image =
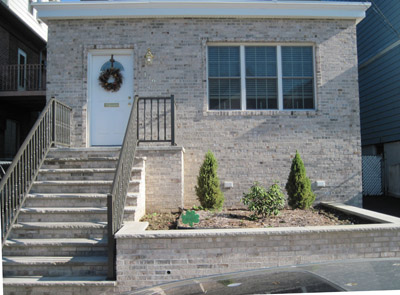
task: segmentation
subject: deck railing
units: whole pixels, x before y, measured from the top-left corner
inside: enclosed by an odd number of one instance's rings
[[[17,219],[18,215],[28,193],[49,150],[52,145],[66,146],[70,146],[70,126],[71,108],[62,103],[53,99],[49,101],[23,143],[13,160],[5,175],[0,181],[1,215],[2,245],[4,245],[11,228]]]
[[[175,103],[174,94],[169,97],[140,97],[138,102],[137,117],[137,131],[139,143],[160,142],[169,142],[173,145],[175,145]]]
[[[40,64],[28,64],[24,65],[0,65],[0,91],[42,91],[46,90],[46,70],[44,65]]]

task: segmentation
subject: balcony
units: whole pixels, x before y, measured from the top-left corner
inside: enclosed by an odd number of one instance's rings
[[[0,97],[14,97],[45,96],[46,84],[46,70],[44,65],[38,64],[27,64],[25,65],[0,65]]]

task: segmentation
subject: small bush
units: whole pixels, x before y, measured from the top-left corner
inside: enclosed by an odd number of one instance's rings
[[[306,171],[302,160],[298,152],[296,150],[296,154],[292,162],[291,167],[290,173],[285,187],[287,191],[288,195],[288,204],[294,209],[300,208],[301,209],[305,209],[310,208],[315,200],[315,195],[311,188],[311,184],[310,180],[306,175]]]
[[[208,151],[205,156],[204,162],[200,168],[199,174],[197,178],[197,185],[195,188],[196,194],[201,205],[205,209],[216,209],[218,210],[222,208],[224,201],[224,196],[220,188],[220,184],[219,179],[217,175],[217,170],[218,166],[217,161],[215,157],[211,151]]]
[[[273,214],[277,215],[284,208],[285,202],[285,197],[279,185],[275,183],[267,190],[257,182],[250,188],[249,193],[243,195],[242,200],[243,204],[247,205],[250,211],[255,212],[251,217],[256,218],[260,216],[265,217]]]

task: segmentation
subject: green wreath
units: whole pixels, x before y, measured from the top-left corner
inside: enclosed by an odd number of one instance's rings
[[[123,77],[119,69],[115,68],[111,68],[104,71],[102,71],[98,79],[99,83],[102,87],[104,89],[107,91],[116,92],[120,89],[123,82]],[[111,77],[115,81],[109,82],[109,81]]]

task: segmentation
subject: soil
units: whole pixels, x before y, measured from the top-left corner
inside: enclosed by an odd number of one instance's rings
[[[307,210],[300,210],[284,209],[276,216],[272,216],[255,220],[250,217],[252,213],[250,211],[241,209],[232,210],[212,211],[196,210],[196,214],[200,216],[200,222],[195,224],[191,228],[188,224],[183,224],[180,217],[182,213],[155,213],[144,216],[140,221],[148,221],[149,225],[148,230],[163,230],[192,228],[203,229],[228,228],[259,228],[282,227],[328,226],[337,225],[365,224],[370,222],[357,217],[347,215],[341,212],[316,206],[315,208]]]

